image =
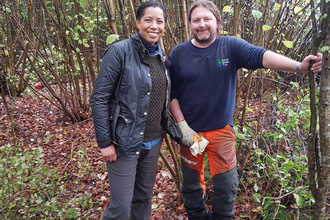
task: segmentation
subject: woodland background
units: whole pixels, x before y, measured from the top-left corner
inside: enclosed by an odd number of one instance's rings
[[[134,13],[141,2],[137,0],[32,0],[0,0],[0,159],[0,219],[99,219],[110,192],[108,188],[106,168],[96,145],[89,101],[94,82],[105,50],[110,43],[130,37],[136,30]],[[240,181],[235,214],[235,219],[311,219],[329,219],[330,211],[328,195],[330,165],[329,110],[329,41],[328,37],[329,23],[329,0],[308,1],[304,0],[246,0],[215,0],[223,19],[223,34],[232,35],[300,61],[309,54],[320,52],[324,55],[322,74],[304,76],[261,69],[256,71],[240,70],[237,89],[237,106],[234,118],[236,124],[238,167]],[[152,219],[187,219],[183,206],[180,190],[181,183],[180,164],[176,145],[167,137],[164,141],[158,165],[157,178],[153,194]],[[165,33],[160,43],[168,55],[176,44],[189,40],[187,12],[194,0],[160,0],[166,7],[168,14]],[[206,168],[207,186],[207,203],[210,208],[212,185],[209,172]],[[42,83],[43,89],[36,89],[35,83]]]

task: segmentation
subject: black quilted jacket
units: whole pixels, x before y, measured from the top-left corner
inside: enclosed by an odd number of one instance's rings
[[[139,157],[143,140],[150,100],[150,93],[152,85],[148,64],[144,60],[146,49],[143,45],[137,33],[132,36],[132,37],[109,46],[105,54],[96,80],[91,98],[91,105],[97,143],[101,149],[109,146],[113,143],[115,146],[117,154],[132,158]],[[165,70],[167,81],[167,96],[162,115],[164,127],[169,131],[168,127],[173,126],[169,121],[169,101],[170,81],[165,63],[166,57],[162,56],[162,61]],[[117,93],[116,86],[120,86]]]

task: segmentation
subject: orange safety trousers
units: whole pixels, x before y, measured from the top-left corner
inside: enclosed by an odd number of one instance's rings
[[[214,175],[226,172],[230,170],[235,167],[237,162],[236,159],[235,138],[235,134],[231,126],[227,125],[225,128],[212,131],[203,132],[199,132],[198,134],[208,140],[209,144],[207,145],[205,150],[202,154],[197,157],[193,156],[190,151],[189,147],[182,145],[180,146],[181,160],[190,168],[199,171],[200,175],[200,184],[203,188],[203,192],[205,193],[204,170],[204,162],[205,152],[207,152],[209,163],[210,170],[212,179]]]
[[[237,161],[236,162],[235,134],[231,126],[228,125],[224,128],[212,131],[201,132],[197,133],[209,141],[209,143],[202,154],[196,157],[191,154],[189,147],[182,145],[180,146],[180,150],[182,165],[183,182],[182,193],[185,199],[185,208],[188,214],[188,220],[195,220],[204,219],[207,214],[206,211],[205,198],[204,163],[205,152],[208,154],[209,166],[213,183],[213,199],[212,212],[215,217],[209,219],[232,219],[234,211],[234,205],[238,183],[236,167]]]

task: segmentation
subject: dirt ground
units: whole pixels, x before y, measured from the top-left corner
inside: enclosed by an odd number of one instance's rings
[[[99,219],[102,214],[100,207],[104,208],[110,192],[108,188],[107,175],[105,164],[98,149],[95,138],[93,123],[91,118],[76,124],[72,124],[68,122],[63,124],[61,120],[61,112],[46,100],[36,96],[24,95],[16,99],[15,121],[16,123],[16,135],[21,144],[22,150],[29,150],[39,146],[43,147],[43,153],[44,165],[58,170],[59,178],[66,172],[66,176],[64,184],[69,193],[68,197],[75,196],[76,193],[87,192],[91,193],[94,202],[89,218],[92,219]],[[188,220],[185,212],[181,196],[169,171],[160,158],[159,159],[158,168],[155,185],[153,191],[151,219],[157,220],[168,219]],[[238,192],[238,200],[235,207],[235,219],[256,219],[258,215],[257,205],[254,201],[251,195],[250,189],[241,187]],[[10,122],[3,103],[0,99],[0,146],[7,144],[12,142],[10,131]],[[211,206],[212,184],[208,181],[207,186],[207,202],[209,209]],[[171,160],[169,153],[167,156],[170,162]],[[165,145],[161,149],[165,151]]]

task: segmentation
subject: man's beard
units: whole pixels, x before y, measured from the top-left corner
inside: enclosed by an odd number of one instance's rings
[[[200,44],[207,44],[213,41],[214,40],[216,36],[216,32],[212,33],[211,33],[210,29],[206,29],[208,30],[208,34],[207,36],[202,38],[201,40],[201,38],[198,34],[198,30],[194,35],[195,36],[193,36],[196,41]]]

